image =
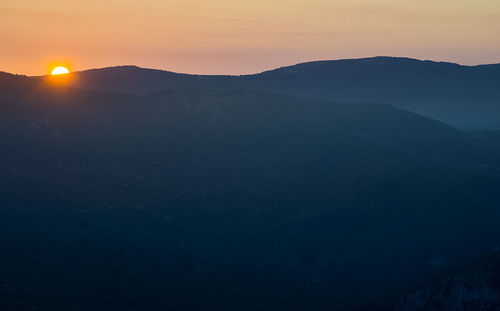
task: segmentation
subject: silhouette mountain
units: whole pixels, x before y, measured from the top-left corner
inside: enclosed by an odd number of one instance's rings
[[[76,89],[21,76],[0,75],[0,142],[1,152],[0,242],[1,309],[80,310],[162,310],[169,309],[266,310],[352,310],[366,306],[389,307],[396,296],[441,272],[489,252],[499,242],[500,188],[500,148],[492,143],[494,133],[467,133],[425,117],[385,104],[332,102],[242,89],[176,89],[143,96]]]
[[[406,58],[377,57],[373,58],[309,62],[252,75],[234,76],[210,76],[179,74],[165,71],[146,69],[130,66],[105,68],[75,73],[74,86],[78,88],[145,95],[160,92],[168,89],[191,88],[226,89],[241,88],[306,97],[351,102],[373,102],[389,104],[433,118],[460,128],[471,130],[492,129],[500,129],[500,88],[500,65],[462,66],[457,64],[427,61]]]

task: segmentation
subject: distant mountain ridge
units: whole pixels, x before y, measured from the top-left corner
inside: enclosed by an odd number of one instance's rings
[[[123,66],[89,70],[75,73],[72,85],[77,88],[142,95],[147,95],[170,89],[233,89],[240,88],[286,94],[298,96],[348,102],[373,102],[386,103],[436,119],[460,128],[473,130],[500,129],[500,64],[467,66],[443,62],[423,61],[409,58],[375,57],[371,58],[308,62],[251,75],[232,76],[226,75],[192,75],[152,69],[145,69],[134,66]]]

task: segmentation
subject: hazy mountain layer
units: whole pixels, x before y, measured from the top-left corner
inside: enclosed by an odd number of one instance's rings
[[[232,89],[241,88],[348,102],[370,102],[385,103],[416,112],[467,130],[492,129],[500,129],[500,65],[465,66],[449,63],[442,63],[404,58],[377,57],[375,58],[310,62],[282,68],[254,75],[238,76],[208,76],[190,75],[126,66],[85,71],[75,74],[74,86],[86,89],[137,94],[151,94],[169,89],[188,88]]]
[[[21,77],[2,75],[0,86],[0,170],[2,194],[0,198],[0,306],[2,310],[160,310],[171,309],[264,310],[350,310],[365,306],[389,307],[397,296],[440,272],[491,251],[499,243],[500,189],[499,148],[490,142],[494,133],[469,134],[424,117],[383,104],[346,104],[242,90],[173,90],[148,96],[98,93],[54,86]]]

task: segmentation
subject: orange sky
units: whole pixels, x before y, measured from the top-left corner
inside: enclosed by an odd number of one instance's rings
[[[128,64],[191,73],[236,74],[257,72],[267,69],[309,60],[360,57],[381,55],[404,56],[457,62],[465,64],[500,63],[500,0],[240,0],[144,0],[140,1],[122,0],[3,0],[0,4],[0,71],[33,75],[46,74],[48,63],[70,63],[73,70]]]

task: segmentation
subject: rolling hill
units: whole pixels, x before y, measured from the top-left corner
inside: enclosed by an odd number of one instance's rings
[[[352,310],[366,306],[390,307],[395,296],[440,273],[487,253],[499,243],[500,188],[500,148],[490,143],[490,136],[467,133],[431,119],[389,105],[369,103],[345,103],[242,89],[225,90],[220,88],[174,89],[143,96],[77,89],[43,82],[38,79],[4,74],[0,76],[0,167],[2,195],[0,199],[0,277],[0,308],[7,310],[111,310],[163,309],[272,310]]]
[[[389,104],[430,117],[463,129],[470,130],[500,129],[499,109],[500,97],[500,65],[462,66],[457,64],[427,61],[406,58],[374,57],[375,58],[309,62],[252,75],[234,76],[210,76],[179,74],[160,70],[144,69],[132,66],[115,67],[91,70],[75,73],[74,86],[84,89],[145,95],[172,89],[186,88],[229,89],[240,88],[286,94],[304,97],[350,102],[369,102]]]

